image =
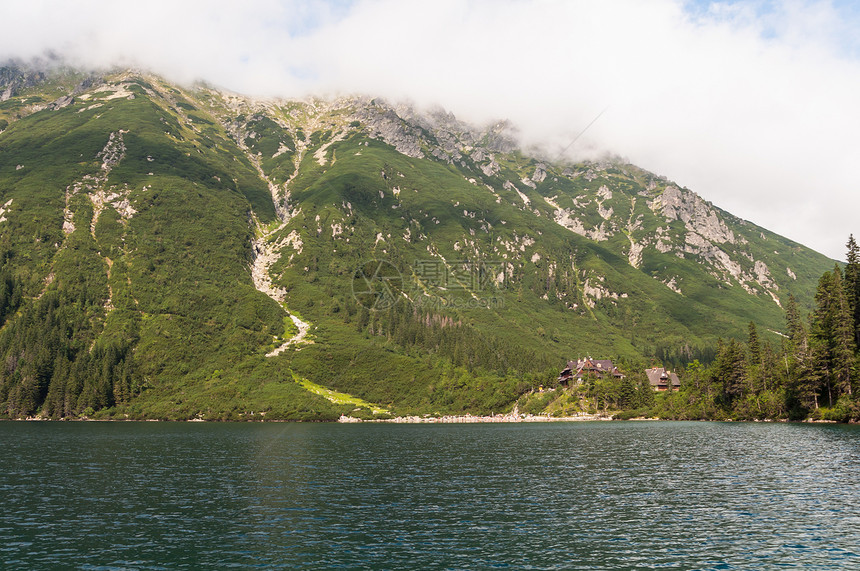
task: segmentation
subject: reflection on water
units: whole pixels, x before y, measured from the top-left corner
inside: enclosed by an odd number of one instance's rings
[[[814,569],[860,568],[860,427],[773,424],[645,422],[494,425],[358,425],[106,423],[36,423],[0,422],[0,499],[0,558],[7,567],[265,567],[425,569],[438,568],[622,569],[664,567],[691,569],[807,568]]]

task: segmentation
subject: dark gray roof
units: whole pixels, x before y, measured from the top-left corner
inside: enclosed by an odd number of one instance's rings
[[[676,373],[667,371],[663,368],[652,368],[646,369],[646,374],[648,378],[649,382],[652,386],[664,385],[668,385],[670,380],[674,387],[680,387],[680,381]]]

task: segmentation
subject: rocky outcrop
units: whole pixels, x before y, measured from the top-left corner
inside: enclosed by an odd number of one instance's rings
[[[0,101],[5,101],[17,95],[20,90],[35,86],[43,82],[47,79],[47,74],[43,71],[38,71],[27,69],[23,66],[13,63],[8,63],[0,68]]]
[[[385,142],[403,154],[415,158],[422,158],[429,154],[438,160],[466,167],[466,155],[488,176],[493,176],[501,170],[492,153],[510,153],[517,145],[513,130],[508,122],[502,121],[482,130],[459,120],[451,113],[438,109],[423,114],[408,105],[392,106],[379,99],[357,99],[352,102],[354,108],[353,118],[364,124],[367,135]]]
[[[635,268],[640,268],[642,261],[642,255],[646,245],[643,243],[636,243],[630,235],[627,236],[630,241],[630,248],[628,252],[628,261],[631,266]]]
[[[767,292],[779,302],[775,297],[774,291],[778,291],[779,287],[773,279],[767,264],[760,260],[754,260],[752,268],[748,270],[726,252],[700,235],[690,231],[687,236],[683,252],[700,257],[705,262],[717,270],[716,277],[725,283],[730,284],[733,279],[749,293],[755,295],[761,292],[755,285]]]
[[[719,217],[715,209],[695,193],[669,185],[664,189],[663,193],[647,204],[655,212],[661,212],[667,221],[681,220],[689,230],[714,243],[729,243],[733,244],[736,242],[734,234]]]
[[[585,279],[582,286],[583,298],[586,304],[592,309],[596,306],[596,302],[605,299],[617,300],[628,297],[625,293],[620,294],[610,291],[604,284],[604,277],[599,275],[593,275]]]
[[[561,226],[575,233],[595,241],[599,242],[607,240],[610,234],[609,234],[606,222],[601,223],[597,228],[587,228],[583,222],[575,216],[575,212],[570,209],[559,209],[554,212],[553,219]]]
[[[420,133],[403,120],[392,108],[372,105],[359,107],[355,114],[358,120],[365,124],[367,133],[370,137],[379,139],[392,146],[399,152],[407,156],[415,158],[424,158]]]
[[[484,146],[491,151],[502,153],[510,153],[518,147],[516,132],[511,123],[505,120],[495,124],[485,131],[482,137]]]
[[[683,295],[682,291],[678,286],[676,282],[677,277],[673,276],[671,279],[662,281],[663,284],[676,293]]]
[[[6,216],[13,202],[13,199],[9,199],[0,209],[0,222],[4,222],[7,220]]]
[[[64,108],[74,103],[74,97],[67,95],[66,96],[62,96],[48,105],[46,109],[55,110]]]
[[[126,149],[122,136],[129,131],[120,130],[110,134],[104,148],[97,154],[96,158],[102,161],[100,172],[90,175],[85,175],[82,179],[71,184],[65,189],[65,202],[63,228],[64,233],[68,235],[75,231],[74,212],[71,208],[71,198],[80,193],[85,192],[93,205],[93,214],[90,226],[91,233],[95,236],[95,227],[99,217],[106,205],[110,205],[126,220],[132,217],[137,212],[131,204],[129,196],[130,190],[127,186],[120,187],[114,186],[108,187],[107,183],[111,170],[125,157]]]

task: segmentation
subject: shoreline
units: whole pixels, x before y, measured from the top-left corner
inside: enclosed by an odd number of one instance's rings
[[[553,417],[541,415],[511,414],[487,415],[480,416],[468,414],[462,415],[422,416],[417,415],[397,417],[386,419],[363,419],[342,415],[336,422],[341,423],[383,423],[406,424],[465,424],[488,423],[513,423],[562,422],[605,421],[612,421],[612,415],[604,415],[583,413],[575,416]]]
[[[767,423],[812,424],[834,424],[855,425],[860,423],[854,422],[841,422],[830,420],[819,420],[757,419],[749,420],[727,419],[688,419],[683,421],[674,419],[662,419],[654,417],[637,417],[626,419],[616,419],[611,415],[581,413],[573,416],[554,417],[545,415],[517,414],[508,413],[493,415],[477,415],[467,414],[461,415],[425,416],[411,415],[388,418],[380,418],[364,419],[342,415],[338,419],[318,420],[301,420],[250,418],[228,420],[218,419],[207,419],[199,417],[186,419],[126,418],[99,418],[77,417],[54,419],[36,416],[21,418],[0,417],[0,422],[94,422],[98,423],[127,422],[219,423],[229,422],[240,423],[313,423],[347,424],[370,423],[407,424],[457,424],[577,422],[611,421],[618,422],[631,422],[654,421],[677,422]]]

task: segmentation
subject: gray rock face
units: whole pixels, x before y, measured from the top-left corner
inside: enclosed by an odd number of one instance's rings
[[[96,76],[92,76],[85,79],[78,84],[73,91],[72,95],[76,95],[85,91],[93,87],[99,86],[104,83],[103,78]]]
[[[668,221],[679,220],[683,222],[689,230],[714,243],[729,243],[734,244],[736,241],[733,233],[719,217],[715,209],[693,192],[681,190],[671,185],[666,187],[662,195],[648,204],[656,213],[662,206],[662,213]]]
[[[74,102],[74,97],[68,96],[63,96],[48,105],[47,108],[53,110],[61,109],[70,105]]]
[[[0,101],[6,101],[11,98],[17,96],[20,90],[36,86],[46,81],[49,76],[49,70],[57,64],[40,60],[35,60],[29,64],[25,64],[15,61],[0,63]],[[96,75],[92,75],[80,83],[69,96],[61,97],[46,107],[52,109],[58,109],[73,103],[72,97],[94,86],[105,82],[102,78]]]
[[[45,72],[29,70],[23,66],[15,63],[10,62],[0,68],[0,92],[2,92],[2,102],[10,98],[15,96],[20,89],[32,87],[46,80],[47,76]]]
[[[483,173],[487,176],[493,176],[500,172],[500,165],[496,161],[491,159],[489,163],[485,165],[481,165],[481,169]]]
[[[515,130],[511,124],[507,120],[494,124],[484,135],[486,148],[493,152],[508,153],[516,149],[518,145]]]
[[[464,164],[465,154],[469,156],[488,177],[499,172],[500,166],[494,161],[493,154],[497,152],[509,152],[518,147],[510,123],[505,121],[497,123],[487,129],[482,130],[456,119],[453,114],[440,110],[433,110],[426,114],[420,114],[408,105],[392,106],[378,99],[370,100],[354,100],[354,118],[366,125],[369,136],[379,139],[394,147],[397,151],[414,158],[422,158],[428,155],[450,164]]]
[[[415,158],[423,158],[424,154],[421,149],[421,140],[419,132],[400,117],[392,108],[385,106],[368,105],[359,107],[355,116],[361,121],[366,124],[369,136],[379,139],[394,147],[399,153]]]

